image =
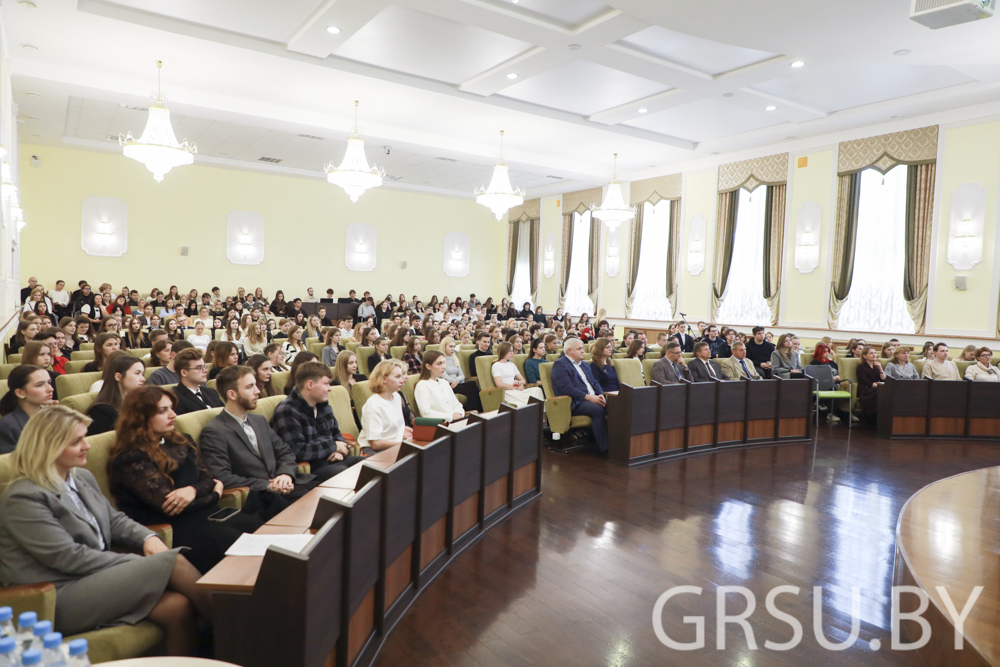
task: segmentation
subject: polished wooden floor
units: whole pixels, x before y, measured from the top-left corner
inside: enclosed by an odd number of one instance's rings
[[[379,667],[459,665],[505,666],[766,665],[924,665],[917,653],[890,651],[890,588],[892,584],[896,523],[901,507],[912,494],[932,482],[965,471],[1000,464],[1000,445],[958,441],[914,442],[879,440],[872,430],[822,426],[815,443],[730,451],[632,469],[613,465],[588,454],[545,454],[542,500],[512,516],[461,555],[422,594],[389,637],[376,663]],[[715,609],[718,586],[745,586],[757,595],[757,610],[749,619],[759,650],[750,650],[739,626],[727,625],[725,650],[716,650]],[[705,615],[705,650],[676,652],[659,643],[652,627],[652,608],[662,592],[675,585],[701,586],[704,594],[676,597],[663,616],[664,631],[678,642],[694,640],[694,627],[682,623],[682,615]],[[858,585],[862,595],[860,639],[853,647],[836,653],[820,648],[812,631],[813,586],[824,586],[823,628],[829,642],[844,641],[851,628],[851,588]],[[798,648],[782,652],[764,649],[764,641],[786,642],[792,629],[764,611],[766,593],[777,585],[799,586],[801,593],[779,597],[778,608],[800,619],[805,634]],[[742,599],[730,594],[728,614],[744,609]],[[876,638],[883,648],[870,648]]]

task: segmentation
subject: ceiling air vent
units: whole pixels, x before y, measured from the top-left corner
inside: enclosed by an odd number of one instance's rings
[[[258,161],[275,164],[279,163],[283,160],[281,159],[269,157],[259,157]]]
[[[443,157],[438,157],[435,159],[442,161],[452,162],[456,162],[459,160]]]
[[[144,112],[148,111],[148,108],[139,106],[128,105],[121,102],[120,108],[124,109],[140,111]]]
[[[545,177],[547,178],[557,180],[563,180],[563,177],[556,176],[554,175],[549,175]]]
[[[302,138],[304,138],[316,140],[322,140],[325,138],[318,136],[306,134],[299,134],[298,136]]]
[[[385,179],[393,181],[397,181],[401,179],[403,177],[391,175],[387,175],[383,177],[385,178]]]

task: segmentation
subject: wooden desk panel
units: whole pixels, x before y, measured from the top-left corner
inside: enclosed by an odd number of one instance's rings
[[[983,440],[1000,440],[1000,384],[988,382],[917,380],[894,380],[890,378],[878,391],[878,432],[881,437],[907,439],[968,437]]]

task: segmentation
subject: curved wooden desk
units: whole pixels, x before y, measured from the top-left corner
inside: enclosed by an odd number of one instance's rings
[[[931,602],[922,617],[930,623],[932,635],[930,641],[919,651],[927,665],[971,666],[1000,665],[1000,556],[1000,466],[963,473],[934,483],[915,493],[902,508],[898,521],[894,585],[920,586],[927,594]],[[965,620],[963,629],[964,649],[954,649],[955,627],[937,586],[944,586],[956,610],[963,610],[975,586],[983,586],[983,590]],[[914,621],[903,621],[902,626],[906,636],[902,641],[916,641],[922,636],[920,627]],[[915,611],[917,604],[916,595],[901,595],[900,606],[903,613]]]

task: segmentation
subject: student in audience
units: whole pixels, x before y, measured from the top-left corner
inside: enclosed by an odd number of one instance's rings
[[[712,359],[719,357],[720,346],[724,341],[719,335],[718,329],[716,325],[712,324],[707,326],[705,336],[703,339],[709,346]]]
[[[827,366],[831,368],[833,381],[839,385],[841,382],[841,378],[839,374],[839,367],[835,360],[835,355],[828,345],[821,342],[816,345],[810,366]],[[839,409],[833,399],[820,399],[820,409],[829,411],[827,415],[827,420],[833,423],[837,423],[849,417],[849,411],[845,410]],[[852,415],[850,417],[855,422],[859,420]],[[840,405],[846,402],[840,401]],[[845,403],[849,407],[849,401]]]
[[[874,347],[866,345],[862,349],[862,356],[856,371],[858,380],[857,399],[862,412],[870,423],[874,423],[877,407],[877,388],[885,382],[886,375],[877,357],[877,353]],[[955,368],[955,380],[959,379]],[[945,347],[945,357],[947,354],[947,347]]]
[[[991,364],[992,356],[992,349],[985,347],[979,347],[975,352],[976,362],[967,367],[965,375],[965,379],[973,381],[984,381],[995,382],[1000,381],[1000,370]]]
[[[96,334],[89,318],[81,315],[75,319],[76,325],[75,339],[78,345],[82,343],[91,343],[95,342]]]
[[[307,351],[303,351],[296,356],[290,367],[288,379],[283,391],[284,395],[289,395],[292,389],[295,385],[295,379],[297,370],[302,364],[319,360],[315,354]]]
[[[244,354],[248,356],[256,354],[262,354],[267,345],[267,337],[264,320],[252,321],[248,324],[246,336],[243,338],[242,345]]]
[[[247,362],[247,366],[253,371],[257,386],[260,398],[267,398],[278,395],[279,393],[272,383],[273,366],[269,358],[266,355],[260,354],[251,356]]]
[[[734,341],[729,349],[731,353],[729,357],[719,358],[718,363],[726,377],[731,380],[739,380],[745,378],[751,380],[758,380],[762,379],[754,364],[746,357],[746,346],[744,342]],[[727,333],[732,336],[735,332],[730,329]]]
[[[400,391],[406,379],[406,364],[399,360],[392,359],[381,361],[374,369],[369,379],[369,384],[372,394],[362,408],[362,428],[357,440],[365,453],[384,450],[400,444],[404,438],[412,438],[412,429],[406,425],[403,410],[403,398]]]
[[[798,355],[793,348],[793,343],[794,335],[785,333],[779,337],[777,346],[771,357],[771,364],[772,376],[787,379],[791,377],[802,377],[802,370],[800,360]]]
[[[94,360],[90,362],[83,367],[82,372],[91,372],[104,371],[108,356],[112,353],[120,349],[121,341],[121,337],[114,333],[106,332],[98,335],[95,341],[94,351],[95,355]]]
[[[0,454],[7,454],[15,450],[22,432],[31,417],[35,415],[41,407],[55,404],[52,384],[48,373],[45,369],[29,365],[20,365],[12,370],[7,379],[8,389],[0,401]]]
[[[274,299],[269,306],[269,310],[276,318],[284,317],[285,311],[288,305],[285,301],[283,291],[278,290],[275,295]]]
[[[582,342],[577,339],[567,339],[564,348],[564,354],[553,364],[552,373],[553,392],[558,396],[566,395],[571,397],[571,414],[589,416],[592,421],[592,428],[599,452],[605,456],[608,449],[608,439],[606,413],[606,400],[599,384],[587,364],[583,362],[584,352]]]
[[[977,350],[976,346],[970,344],[965,347],[958,360],[965,361],[977,361]]]
[[[442,419],[449,422],[464,418],[465,410],[455,393],[447,377],[447,364],[445,354],[434,350],[424,353],[420,377],[414,388],[414,398],[420,415],[425,418]]]
[[[214,379],[223,368],[230,366],[236,366],[239,362],[239,349],[235,343],[229,342],[220,342],[215,349],[212,358],[212,368],[208,375],[209,379]]]
[[[194,321],[196,325],[198,321],[201,321],[206,329],[212,329],[214,325],[213,320],[211,316],[209,306],[202,305],[198,310],[198,318]]]
[[[52,370],[52,357],[51,348],[48,342],[51,338],[50,334],[39,333],[36,339],[27,344],[23,349],[21,365],[36,366],[45,370],[49,376],[53,389],[55,386],[55,379],[59,374]],[[57,400],[58,396],[53,392],[53,398]],[[43,335],[47,336],[44,340],[39,340]]]
[[[635,338],[626,350],[626,359],[637,359],[641,361],[645,359],[646,347],[645,343],[641,339]]]
[[[312,473],[322,480],[338,473],[360,461],[361,457],[348,456],[348,445],[341,432],[328,400],[331,387],[331,370],[320,362],[311,362],[302,365],[297,369],[295,386],[287,398],[276,407],[271,420],[271,426],[280,438],[289,446],[298,462],[309,462]]]
[[[307,318],[305,329],[303,336],[304,339],[313,338],[320,339],[322,338],[321,327],[322,327],[320,318],[316,315],[312,315]]]
[[[201,351],[194,348],[190,348],[174,355],[174,368],[180,380],[174,390],[178,400],[174,410],[178,415],[199,410],[222,407],[222,402],[215,390],[207,387],[207,365],[202,357]]]
[[[661,351],[660,358],[653,366],[652,375],[653,381],[662,384],[678,384],[681,379],[693,381],[692,373],[682,356],[682,346],[677,340],[672,338]]]
[[[937,343],[934,347],[935,358],[927,361],[923,366],[922,377],[926,379],[959,381],[961,378],[956,363],[948,358],[948,346],[943,343]]]
[[[892,359],[896,346],[892,341],[883,344],[880,355],[879,355],[881,359]]]
[[[290,326],[287,340],[282,344],[282,348],[285,354],[286,363],[293,364],[296,355],[302,352],[306,349],[302,339],[304,330],[297,325]]]
[[[504,395],[504,402],[515,407],[527,405],[529,397],[533,396],[544,401],[544,395],[541,387],[527,388],[525,378],[521,375],[513,361],[513,348],[510,343],[504,342],[497,345],[497,361],[491,365],[491,374],[496,386],[505,390]]]
[[[406,349],[404,354],[402,360],[408,367],[408,374],[412,375],[422,373],[421,369],[423,362],[421,351],[420,342],[416,337],[411,337],[406,344]]]
[[[9,345],[10,354],[19,353],[26,343],[31,341],[40,330],[38,322],[34,320],[22,320],[18,322],[16,332]]]
[[[186,556],[203,575],[224,558],[226,550],[244,533],[252,533],[262,525],[259,520],[245,513],[238,513],[223,522],[210,521],[209,517],[219,510],[219,503],[224,487],[222,482],[213,478],[190,438],[174,429],[176,399],[172,393],[159,387],[139,387],[127,396],[121,406],[121,422],[109,461],[109,484],[120,510],[132,519],[143,524],[168,523],[172,527],[174,547],[188,547]]]
[[[324,341],[324,346],[321,353],[322,363],[328,366],[335,366],[338,354],[344,350],[341,345],[342,335],[341,329],[337,327],[331,327],[326,330]]]
[[[239,320],[234,317],[226,321],[225,329],[218,340],[233,343],[241,347],[244,336],[240,329]]]
[[[77,323],[72,317],[63,317],[60,321],[58,326],[65,336],[65,340],[63,350],[63,356],[70,358],[71,352],[79,350],[79,344],[76,339]]]
[[[205,324],[201,319],[195,321],[194,332],[186,338],[194,347],[204,352],[207,348],[208,344],[212,341],[212,336],[205,332]]]
[[[546,352],[545,342],[543,338],[535,338],[530,342],[529,357],[524,364],[526,384],[533,386],[537,385],[541,382],[539,366],[543,363],[547,363],[545,358]]]
[[[269,358],[272,363],[272,372],[286,372],[290,370],[290,368],[285,362],[285,354],[281,345],[277,343],[270,343],[265,349],[264,354]]]
[[[928,341],[924,343],[921,354],[921,358],[926,360],[930,360],[935,358],[934,347],[935,349],[934,342]]]
[[[732,356],[732,346],[736,341],[736,331],[727,327],[724,327],[725,332],[720,332],[722,340],[719,344],[717,352],[717,358],[721,360],[729,358]],[[723,365],[723,369],[725,372],[725,368]],[[720,367],[722,364],[720,360]]]
[[[92,420],[87,430],[87,435],[90,436],[114,430],[123,399],[128,393],[144,384],[144,367],[140,359],[123,354],[110,362],[102,375],[103,384],[95,400],[87,410],[86,414]]]
[[[390,344],[390,347],[396,347],[405,346],[413,335],[409,328],[401,326],[395,331]]]
[[[611,361],[612,355],[614,350],[612,342],[605,339],[598,339],[593,345],[591,349],[592,358],[590,364],[590,369],[604,393],[620,391],[620,383],[616,370]]]
[[[711,350],[708,342],[702,340],[694,344],[694,350],[695,358],[690,365],[691,376],[694,382],[706,382],[717,379],[720,380],[728,380],[728,378],[723,372],[718,362],[711,358]]]
[[[388,339],[379,336],[374,342],[375,351],[371,353],[368,359],[368,368],[373,369],[382,361],[391,360],[392,358],[388,351]]]
[[[761,326],[756,326],[752,328],[753,340],[747,341],[746,345],[747,351],[747,356],[754,364],[760,376],[766,379],[771,377],[772,359],[772,354],[775,350],[775,346],[766,340],[766,335],[765,328]]]
[[[148,338],[142,330],[142,320],[138,317],[133,317],[130,322],[122,341],[126,349],[137,349],[150,347]]]
[[[506,337],[506,341],[512,345],[513,349],[513,353],[515,356],[524,354],[524,344],[521,336],[517,331],[513,331]]]
[[[359,370],[356,354],[350,350],[346,350],[338,356],[331,384],[334,386],[344,386],[352,396],[352,406],[353,400],[352,388],[354,384],[367,380],[367,376],[358,372]]]
[[[154,533],[113,508],[103,495],[93,475],[84,468],[90,446],[84,437],[89,419],[66,406],[52,406],[30,422],[10,463],[13,481],[0,501],[0,580],[9,585],[54,582],[57,590],[56,619],[59,630],[68,635],[91,631],[102,627],[151,621],[165,631],[165,651],[170,655],[191,655],[196,645],[196,626],[191,607],[206,621],[212,620],[210,594],[195,587],[200,574],[177,549],[169,550]],[[113,545],[144,554],[111,552]],[[80,511],[69,511],[69,506],[86,508]]]
[[[445,368],[444,377],[449,383],[456,395],[466,396],[466,407],[471,411],[480,411],[482,408],[479,396],[479,387],[475,380],[466,379],[457,353],[457,346],[454,338],[446,337],[440,342],[440,350],[443,354],[445,359]]]
[[[863,351],[866,346],[866,342],[860,339],[856,339],[849,342],[846,356],[849,358],[856,358],[860,359],[863,358]]]
[[[65,335],[61,329],[52,327],[43,331],[38,334],[33,342],[37,342],[44,343],[49,349],[51,361],[51,371],[50,375],[53,379],[53,387],[55,376],[66,374],[65,365],[69,359],[64,354]]]
[[[910,361],[910,356],[911,352],[910,348],[905,346],[900,346],[895,349],[891,358],[884,366],[884,371],[886,375],[895,379],[919,379],[919,373]]]
[[[475,340],[476,350],[473,351],[468,360],[470,377],[477,377],[476,359],[482,356],[492,356],[491,344],[492,340],[490,332],[481,330],[475,336]]]
[[[151,366],[157,368],[150,376],[148,380],[149,384],[157,386],[172,384],[176,384],[180,381],[178,375],[174,369],[174,360],[175,356],[174,343],[168,340],[160,340],[152,349],[150,354],[151,358]]]

